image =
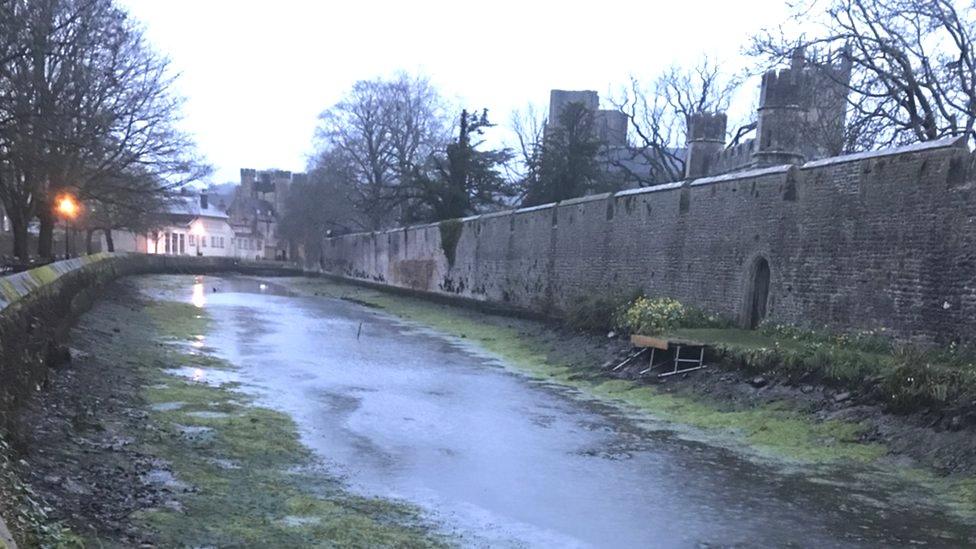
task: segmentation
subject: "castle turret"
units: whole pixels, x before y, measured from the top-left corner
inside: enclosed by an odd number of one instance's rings
[[[254,185],[256,177],[256,169],[241,168],[240,173],[240,184],[242,196],[252,197],[254,193]]]
[[[754,157],[757,165],[799,164],[811,159],[840,154],[843,147],[847,91],[850,75],[850,64],[843,56],[839,64],[826,63],[820,64],[808,63],[801,48],[793,54],[790,68],[770,71],[763,75],[757,129],[757,145]]]
[[[723,113],[696,113],[687,116],[687,154],[685,160],[685,177],[689,179],[703,177],[709,175],[715,158],[724,148],[727,123],[727,115]]]

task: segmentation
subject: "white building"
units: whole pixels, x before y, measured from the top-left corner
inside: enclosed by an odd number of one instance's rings
[[[172,206],[164,217],[164,225],[147,237],[147,254],[157,254],[215,256],[235,256],[234,243],[234,232],[229,225],[227,213],[209,203],[207,194],[201,194],[197,197],[181,197],[180,201]]]
[[[245,259],[263,259],[265,255],[265,239],[262,233],[231,226],[229,216],[223,209],[211,204],[206,193],[198,196],[183,196],[162,216],[163,224],[149,235],[123,231],[112,231],[115,251],[155,254],[235,257]],[[103,241],[102,249],[108,248]]]

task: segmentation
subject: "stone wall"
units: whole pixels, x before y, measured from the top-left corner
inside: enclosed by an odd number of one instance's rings
[[[7,428],[10,414],[44,380],[49,366],[64,358],[61,343],[73,320],[86,309],[103,286],[118,277],[131,274],[152,273],[190,273],[235,272],[264,275],[285,274],[293,275],[302,274],[299,269],[276,264],[237,261],[232,258],[102,253],[63,261],[0,278],[0,429]]]
[[[927,341],[973,341],[976,333],[976,192],[971,154],[962,142],[945,140],[885,151],[827,159],[798,166],[782,166],[582,198],[544,206],[466,218],[460,222],[409,227],[382,232],[353,234],[325,240],[322,269],[332,275],[505,305],[509,307],[556,315],[583,296],[628,294],[639,288],[651,296],[669,296],[750,325],[756,273],[765,260],[770,270],[767,320],[834,330],[886,330],[898,337]]]

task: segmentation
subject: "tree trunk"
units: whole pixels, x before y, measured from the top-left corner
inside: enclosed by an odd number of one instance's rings
[[[94,253],[93,246],[93,235],[96,229],[86,229],[86,239],[85,243],[86,249],[86,254],[90,255]]]
[[[43,258],[54,258],[53,241],[54,218],[52,213],[48,211],[48,206],[45,202],[39,209],[38,215],[40,222],[40,227],[38,239],[38,255]],[[67,238],[67,234],[64,236]]]
[[[25,261],[29,259],[29,248],[28,225],[27,221],[20,216],[11,216],[11,222],[13,237],[13,254],[19,259]]]
[[[107,252],[114,252],[114,242],[112,237],[112,233],[111,229],[104,229],[104,232],[106,240]]]

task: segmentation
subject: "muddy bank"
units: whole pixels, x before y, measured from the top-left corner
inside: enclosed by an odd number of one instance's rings
[[[325,539],[347,546],[436,546],[445,543],[430,531],[415,509],[395,502],[349,495],[299,441],[293,423],[287,416],[256,404],[235,382],[234,367],[212,356],[201,342],[208,332],[207,313],[190,304],[149,298],[138,277],[112,283],[105,294],[70,333],[71,359],[51,371],[44,386],[13,419],[13,470],[31,500],[40,502],[40,517],[35,510],[29,520],[7,520],[21,546],[83,544],[89,546],[145,547],[202,546],[306,546]],[[19,517],[29,504],[22,496],[7,516]],[[216,372],[204,380],[198,372]]]

